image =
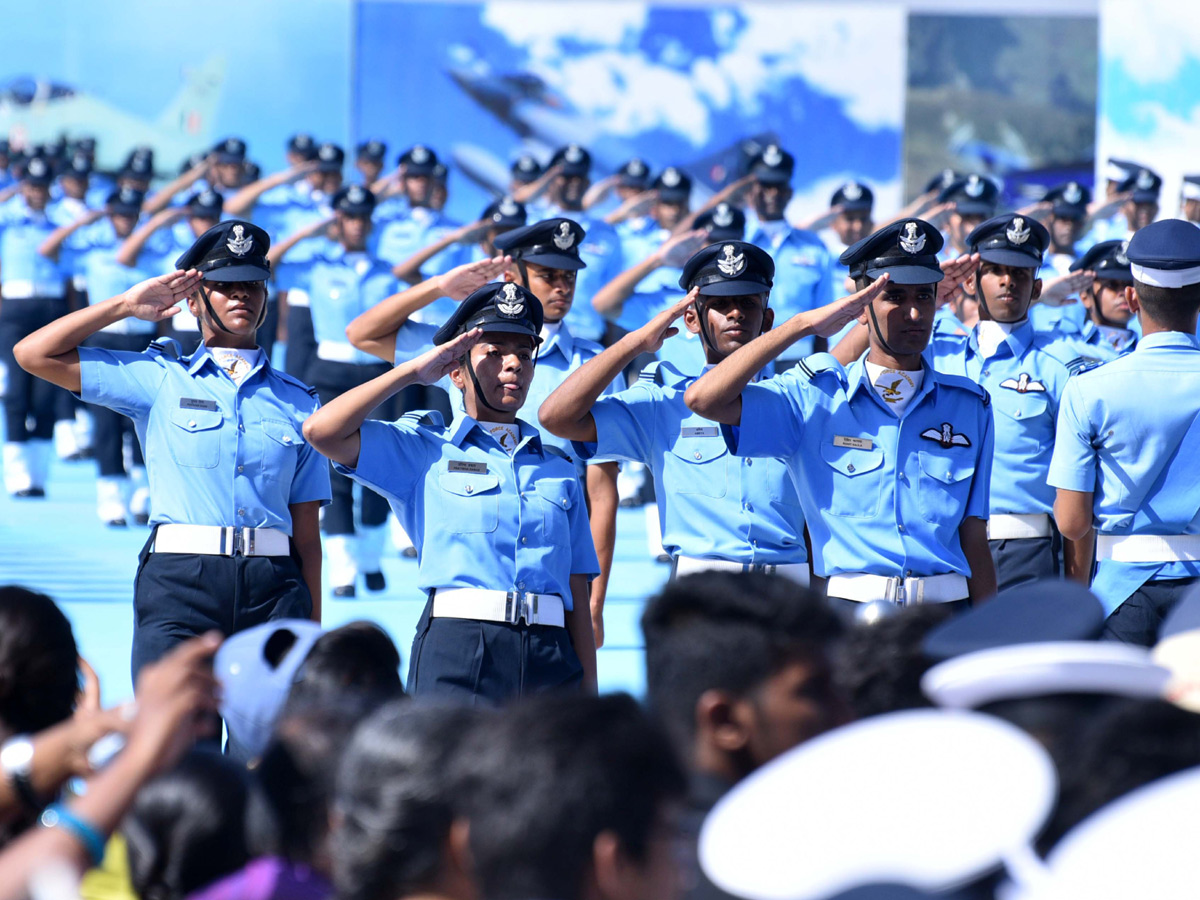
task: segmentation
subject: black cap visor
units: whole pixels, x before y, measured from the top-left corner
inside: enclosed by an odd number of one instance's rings
[[[659,202],[674,204],[682,204],[689,200],[691,191],[689,186],[687,189],[681,187],[669,188],[662,188],[660,187],[657,192]]]
[[[449,342],[461,334],[466,333],[476,328],[482,329],[484,337],[488,332],[495,332],[509,334],[522,334],[533,338],[535,346],[543,342],[539,335],[526,321],[507,321],[496,318],[494,312],[488,311],[487,313],[463,324],[457,328],[451,329],[444,325],[434,334],[433,345],[441,345]]]
[[[955,211],[961,215],[977,215],[986,218],[992,218],[995,214],[995,203],[969,199],[960,199],[955,202]]]
[[[982,260],[1000,265],[1022,268],[1041,268],[1042,260],[1039,255],[1024,252],[1012,249],[1002,248],[976,248],[974,252],[978,252]]]
[[[731,280],[723,279],[700,285],[699,292],[702,296],[720,297],[735,296],[742,296],[767,293],[771,290],[771,285],[758,279],[743,279]],[[703,282],[706,276],[700,276],[695,282]]]
[[[790,183],[792,177],[792,173],[784,169],[778,169],[765,166],[756,166],[752,171],[753,178],[760,183],[774,185],[785,185]]]
[[[240,261],[235,264],[209,269],[201,271],[203,280],[217,282],[266,282],[270,277],[270,270],[268,265]]]
[[[936,263],[936,259],[915,264],[912,260],[898,258],[891,261],[881,259],[870,261],[865,270],[865,276],[873,281],[887,273],[891,283],[899,285],[911,285],[934,284],[941,282],[944,278],[944,274]]]
[[[837,204],[843,212],[850,212],[871,211],[873,207],[873,200],[863,198],[856,200],[849,200],[843,199]]]
[[[513,255],[525,262],[549,268],[573,271],[582,269],[587,267],[585,262],[578,257],[559,252],[553,249],[547,249],[543,246],[534,246],[529,250]]]

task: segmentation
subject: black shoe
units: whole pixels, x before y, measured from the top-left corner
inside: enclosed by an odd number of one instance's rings
[[[46,494],[44,489],[39,487],[32,487],[14,492],[12,496],[16,498],[45,498]]]
[[[340,598],[352,598],[356,596],[356,587],[352,585],[341,585],[332,588],[332,596]]]
[[[374,592],[384,591],[386,587],[386,581],[385,577],[381,571],[377,572],[365,573],[365,583],[368,590]]]
[[[656,562],[661,563],[667,563],[671,562],[671,558],[669,554],[662,553],[656,556]]]
[[[401,556],[405,558],[413,559],[417,558],[418,554],[415,547],[407,547],[401,551]]]
[[[635,496],[622,499],[619,502],[619,507],[625,509],[640,507],[644,505],[644,503],[636,494]]]
[[[125,518],[115,518],[105,522],[105,526],[112,528],[125,528],[129,526]]]
[[[71,463],[85,461],[91,458],[91,455],[89,451],[81,450],[77,450],[62,457],[62,461]]]
[[[149,516],[145,513],[134,514],[134,521],[136,525],[143,526],[147,526],[149,523]]]

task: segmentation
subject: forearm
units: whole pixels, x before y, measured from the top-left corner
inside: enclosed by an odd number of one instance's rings
[[[205,167],[194,167],[167,184],[161,189],[146,199],[142,208],[143,214],[154,215],[166,209],[174,197],[194,184],[202,175]]]
[[[1073,540],[1064,538],[1063,545],[1065,576],[1086,586],[1090,585],[1094,558],[1095,538],[1094,529],[1090,529],[1084,537]]]
[[[413,285],[418,285],[423,281],[424,277],[421,272],[422,267],[440,252],[458,242],[458,232],[454,231],[444,236],[432,244],[420,250],[394,267],[393,272],[396,278]]]
[[[241,189],[224,202],[224,210],[228,215],[239,216],[244,214],[252,208],[263,194],[276,187],[289,183],[298,176],[291,170],[284,170],[250,184]]]
[[[597,618],[604,602],[613,560],[616,535],[616,516],[619,503],[619,498],[616,481],[618,468],[614,461],[589,465],[586,471],[586,481],[589,511],[589,523],[601,573],[591,582],[590,593],[593,619]]]
[[[566,625],[573,646],[583,671],[583,691],[594,695],[598,689],[595,639],[593,629],[589,602],[586,576],[573,574],[570,579],[573,607],[566,615]]]
[[[168,215],[161,214],[154,216],[143,226],[134,231],[123,243],[118,251],[116,258],[117,262],[128,267],[135,266],[140,255],[150,237],[170,221]]]
[[[348,325],[345,332],[348,340],[362,350],[373,351],[363,344],[390,339],[393,346],[397,332],[412,315],[442,296],[439,278],[435,277],[386,298],[357,317]],[[387,357],[384,361],[391,362],[393,358]]]
[[[127,317],[122,294],[94,305],[88,306],[55,320],[21,340],[14,349],[14,356],[21,367],[32,374],[73,391],[79,391],[79,363],[77,349],[85,339],[106,327]]]
[[[644,348],[639,330],[626,335],[617,342],[575,370],[543,403],[538,414],[542,426],[552,433],[565,439],[588,442],[595,441],[597,436],[591,409],[601,394]]]
[[[413,365],[410,361],[340,395],[313,413],[305,422],[303,428],[304,438],[322,455],[344,465],[357,466],[359,451],[359,430],[374,409],[381,403],[406,387],[417,382]]]
[[[38,247],[38,253],[42,256],[56,261],[63,245],[68,238],[81,227],[88,223],[88,219],[84,216],[54,230]]]
[[[289,505],[292,521],[292,540],[299,558],[302,578],[309,590],[312,600],[311,620],[320,624],[322,613],[322,587],[321,583],[322,551],[319,520],[320,501],[310,501]]]
[[[959,531],[960,541],[971,572],[968,581],[968,595],[972,605],[976,605],[996,594],[997,581],[994,563],[987,540],[987,525],[985,520],[969,516],[961,525]]]
[[[662,265],[655,253],[644,260],[616,277],[597,292],[592,299],[593,308],[606,318],[614,320],[620,316],[623,310],[623,305],[632,295],[639,283]]]

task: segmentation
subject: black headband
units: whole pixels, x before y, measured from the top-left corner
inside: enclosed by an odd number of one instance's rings
[[[238,258],[232,257],[202,262],[192,267],[201,272],[206,272],[235,265],[248,265],[266,269],[270,272],[270,262],[264,257]]]
[[[690,289],[701,288],[718,282],[760,285],[763,291],[768,291],[772,288],[773,282],[769,281],[763,282],[757,279],[747,281],[736,278],[730,278],[718,273],[711,274],[703,274],[695,276],[690,282]]]
[[[866,275],[867,271],[871,269],[904,268],[927,268],[940,269],[940,261],[936,255],[927,254],[918,256],[890,257],[880,257],[856,263],[849,273],[852,278],[858,278]]]

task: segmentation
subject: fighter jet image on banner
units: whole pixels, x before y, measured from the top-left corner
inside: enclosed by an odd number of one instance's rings
[[[224,86],[226,65],[223,57],[213,57],[198,67],[184,69],[182,85],[174,98],[155,120],[151,121],[117,108],[79,88],[27,77],[19,78],[0,88],[0,134],[20,146],[52,142],[63,136],[88,135],[97,139],[97,169],[110,170],[119,167],[129,147],[148,145],[155,149],[155,158],[169,167],[193,153],[209,147],[214,139],[213,126]]]

